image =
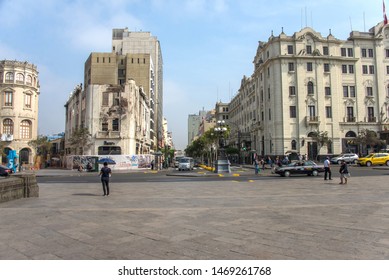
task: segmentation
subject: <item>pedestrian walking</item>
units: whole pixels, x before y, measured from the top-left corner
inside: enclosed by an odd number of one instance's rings
[[[103,166],[100,171],[99,175],[101,178],[102,185],[103,189],[103,196],[109,196],[109,180],[111,176],[111,170],[108,166],[108,163],[106,162],[104,162]]]
[[[350,173],[349,173],[347,164],[344,160],[341,162],[340,171],[339,169],[340,177],[341,182],[338,184],[347,184],[348,177],[349,179],[350,177]]]
[[[255,158],[254,161],[253,166],[254,164],[255,171],[255,175],[257,175],[258,174],[260,169],[259,168],[259,163],[257,158]]]
[[[324,180],[327,180],[327,176],[328,174],[328,179],[331,180],[332,180],[331,175],[331,167],[329,157],[326,157],[325,161],[324,162],[324,170],[325,168],[324,175]]]

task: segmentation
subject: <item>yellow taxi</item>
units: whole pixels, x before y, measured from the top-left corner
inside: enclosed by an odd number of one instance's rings
[[[385,165],[389,166],[389,153],[372,153],[367,156],[359,158],[358,161],[358,165],[364,166],[381,165]]]

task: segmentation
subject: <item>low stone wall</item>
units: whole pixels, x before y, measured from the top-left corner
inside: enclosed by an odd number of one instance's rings
[[[39,197],[39,187],[36,180],[36,176],[33,174],[20,174],[14,175],[8,178],[0,179],[0,203],[8,201],[22,198],[35,197]]]

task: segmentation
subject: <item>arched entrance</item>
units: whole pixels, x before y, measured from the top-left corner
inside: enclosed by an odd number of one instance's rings
[[[359,149],[358,145],[355,140],[357,136],[357,134],[353,131],[349,131],[345,134],[345,138],[342,139],[342,152],[349,153],[354,153],[358,154],[359,150]]]
[[[29,164],[30,160],[30,150],[28,148],[24,148],[20,150],[19,155],[20,164],[22,165],[23,164]]]

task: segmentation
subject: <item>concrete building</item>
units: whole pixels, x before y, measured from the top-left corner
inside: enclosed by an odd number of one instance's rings
[[[31,63],[18,61],[2,60],[0,63],[0,92],[1,96],[0,119],[1,145],[3,153],[2,161],[4,164],[8,160],[3,156],[8,155],[9,150],[15,150],[19,157],[19,164],[32,164],[36,153],[35,149],[27,144],[29,141],[37,139],[38,127],[38,108],[40,89],[37,67]]]
[[[199,132],[200,126],[207,113],[208,112],[203,109],[197,114],[192,114],[188,115],[188,145],[189,145],[199,136]]]
[[[367,32],[352,31],[347,40],[336,39],[331,33],[325,37],[308,26],[288,37],[283,31],[279,36],[272,35],[267,42],[259,42],[255,57],[253,74],[248,78],[244,77],[238,93],[230,103],[229,120],[241,132],[249,133],[252,149],[263,155],[282,155],[289,151],[295,151],[313,158],[320,154],[335,154],[348,151],[353,152],[363,152],[354,140],[363,129],[373,130],[386,140],[389,123],[389,27],[381,22]],[[312,136],[315,131],[327,132],[330,140],[328,145],[321,146]]]
[[[119,155],[146,154],[150,153],[150,113],[148,100],[141,87],[137,87],[134,80],[129,80],[124,85],[90,85],[83,90],[81,86],[76,87],[65,106],[66,110],[66,123],[65,140],[66,154],[105,155]],[[73,132],[81,127],[87,128],[91,136],[91,145],[85,149],[83,147],[73,150],[69,144],[69,140]]]
[[[156,36],[152,36],[150,32],[130,32],[127,28],[122,29],[113,29],[112,38],[112,53],[122,57],[127,56],[126,73],[119,78],[119,84],[123,81],[122,77],[131,78],[135,80],[138,85],[143,87],[144,91],[148,96],[150,100],[151,114],[150,118],[151,122],[150,127],[151,131],[152,149],[156,151],[158,147],[162,147],[164,142],[163,135],[163,64],[162,53],[160,43]],[[144,67],[140,67],[143,63]],[[148,71],[147,75],[144,73]]]

